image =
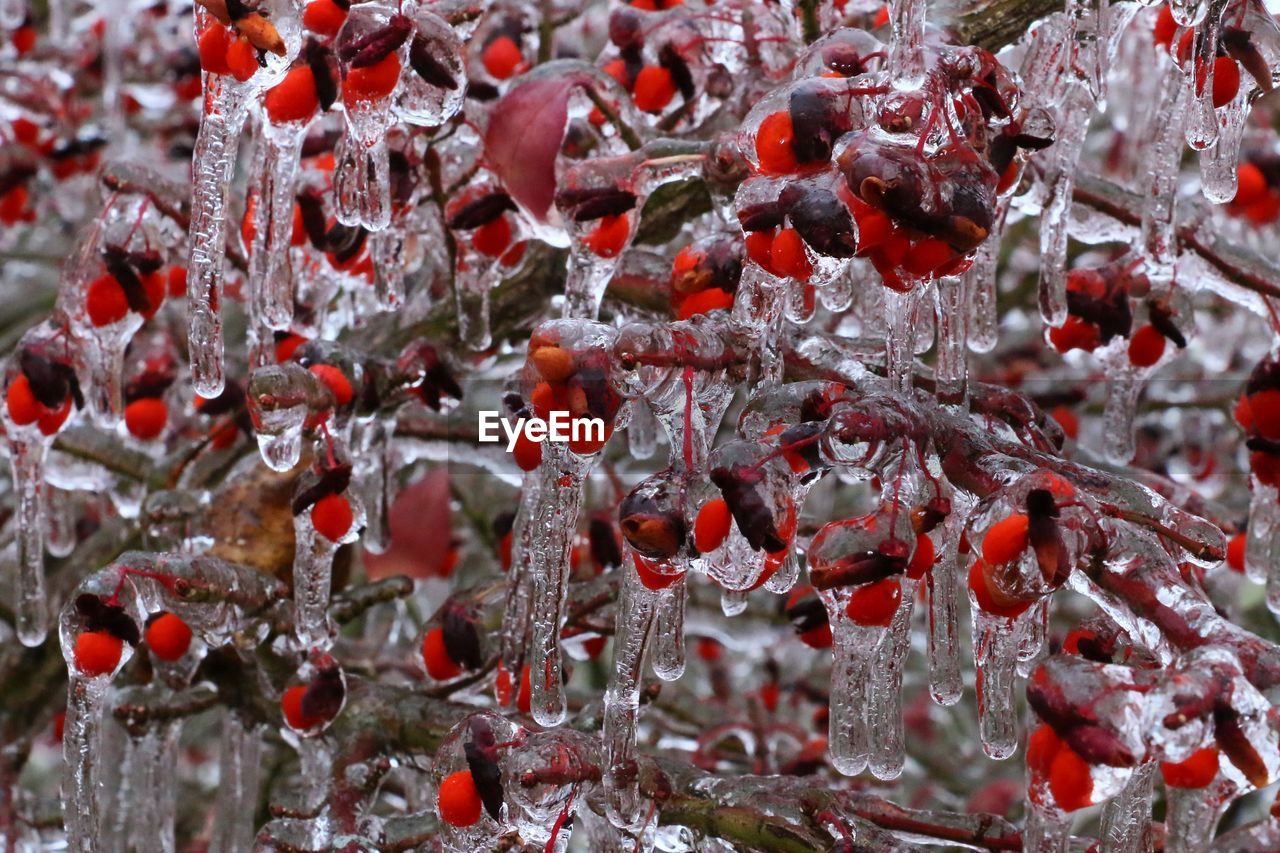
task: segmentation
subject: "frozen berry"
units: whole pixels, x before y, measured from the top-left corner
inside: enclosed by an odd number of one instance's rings
[[[510,243],[512,236],[511,226],[506,216],[500,216],[476,229],[472,234],[472,243],[476,250],[489,257],[497,257],[502,255]]]
[[[1172,762],[1162,761],[1159,766],[1166,785],[1173,788],[1200,789],[1209,785],[1217,777],[1220,765],[1218,749],[1214,745],[1197,750],[1181,762]]]
[[[523,70],[524,60],[521,50],[513,38],[507,35],[499,35],[486,45],[482,54],[482,63],[487,73],[496,79],[503,80],[510,78]]]
[[[522,470],[528,472],[540,468],[542,457],[541,443],[533,441],[523,429],[517,437],[513,450],[513,456],[516,463]]]
[[[1055,802],[1064,811],[1071,812],[1092,805],[1093,784],[1090,765],[1064,742],[1057,751],[1051,763],[1049,774],[1049,786]]]
[[[1264,198],[1268,190],[1267,180],[1262,171],[1254,163],[1244,162],[1238,167],[1237,178],[1237,192],[1231,203],[1239,206],[1246,207]]]
[[[1059,327],[1051,327],[1048,332],[1049,341],[1058,352],[1065,353],[1073,349],[1080,349],[1091,352],[1101,345],[1101,336],[1097,326],[1073,315],[1069,315],[1063,325]]]
[[[1030,607],[1031,602],[1009,598],[993,587],[991,576],[994,570],[990,564],[980,559],[973,562],[968,579],[968,585],[978,608],[987,613],[1008,618],[1015,618]]]
[[[637,108],[646,113],[659,113],[671,102],[677,91],[676,83],[671,73],[667,68],[655,65],[642,68],[636,76],[632,93],[634,102]]]
[[[684,320],[697,315],[707,314],[713,311],[723,309],[731,309],[735,300],[734,294],[726,292],[716,287],[712,287],[696,293],[690,294],[678,302],[677,319]]]
[[[1213,67],[1212,101],[1215,108],[1221,108],[1234,100],[1239,90],[1241,78],[1238,64],[1229,56],[1216,57]]]
[[[72,405],[72,399],[68,396],[57,410],[53,411],[45,410],[37,420],[37,424],[42,434],[47,436],[52,435],[58,431],[69,416]]]
[[[87,290],[85,300],[86,310],[91,323],[97,327],[109,325],[121,320],[128,314],[129,306],[124,289],[116,279],[109,274],[104,274],[91,282]]]
[[[314,728],[323,722],[323,718],[317,715],[306,715],[303,710],[303,698],[307,691],[307,685],[295,685],[286,689],[282,695],[281,706],[286,721],[290,727],[296,730],[303,731]]]
[[[34,396],[28,379],[25,374],[19,373],[9,386],[6,396],[6,403],[9,418],[17,425],[24,426],[35,422],[45,410]]]
[[[936,561],[936,551],[931,538],[925,533],[918,533],[916,539],[916,545],[906,572],[907,577],[917,580],[921,579],[933,566]]]
[[[858,588],[851,594],[846,610],[848,617],[857,624],[866,627],[886,627],[891,623],[901,600],[901,586],[897,578],[890,577]]]
[[[310,372],[325,384],[332,393],[339,408],[347,405],[354,399],[354,391],[350,381],[338,367],[327,364],[316,364],[309,367]]]
[[[245,82],[254,76],[259,67],[257,52],[251,42],[245,36],[240,36],[230,41],[226,51],[226,63],[230,74],[238,81]]]
[[[339,542],[350,530],[354,517],[349,501],[342,494],[330,494],[318,500],[311,508],[311,521],[316,531],[332,542]]]
[[[145,634],[146,643],[156,657],[166,661],[176,661],[185,656],[194,634],[184,620],[172,613],[163,613],[148,624]]]
[[[144,441],[152,440],[161,435],[166,425],[168,412],[165,400],[158,398],[141,398],[130,403],[125,407],[124,418],[126,427],[134,437]]]
[[[1168,4],[1162,4],[1156,19],[1153,30],[1153,40],[1156,45],[1162,46],[1167,50],[1171,47],[1174,36],[1178,27]]]
[[[1243,532],[1232,537],[1228,543],[1226,555],[1226,563],[1229,568],[1237,572],[1244,572],[1247,546],[1247,537]]]
[[[669,587],[682,576],[682,573],[670,571],[668,566],[658,561],[652,561],[638,554],[633,554],[634,564],[638,579],[645,588],[655,592]]]
[[[1000,565],[1011,562],[1020,556],[1028,544],[1029,519],[1025,514],[1015,513],[993,525],[984,536],[982,543],[982,557],[989,565]]]
[[[227,51],[231,41],[231,36],[229,30],[220,24],[214,23],[201,34],[198,41],[198,53],[201,68],[208,73],[216,75],[223,75],[231,73],[227,62]]]
[[[450,657],[444,638],[444,633],[442,627],[436,627],[425,633],[422,644],[422,655],[427,673],[433,680],[444,681],[457,677],[463,669]]]
[[[347,10],[332,0],[312,0],[306,5],[303,15],[303,24],[309,31],[328,37],[336,36],[347,17]]]
[[[77,635],[73,656],[76,669],[84,676],[95,677],[112,673],[119,663],[123,649],[123,640],[105,631],[88,631]]]
[[[391,94],[397,86],[401,71],[401,62],[397,53],[392,52],[378,62],[369,66],[349,69],[343,87],[343,96],[345,102],[378,100]]]
[[[594,254],[603,258],[614,258],[622,252],[630,235],[630,221],[628,215],[624,213],[601,218],[590,233],[583,240],[583,244]]]
[[[269,118],[273,123],[300,122],[309,120],[315,113],[319,106],[314,73],[309,65],[300,65],[290,70],[281,82],[266,92],[264,99],[264,105]]]
[[[1166,340],[1161,332],[1151,325],[1145,325],[1134,333],[1129,343],[1128,352],[1128,357],[1131,364],[1136,367],[1146,368],[1155,365],[1163,355],[1166,347]]]
[[[1065,436],[1072,440],[1076,440],[1079,434],[1080,424],[1078,416],[1069,408],[1065,406],[1055,406],[1049,414],[1062,430]]]
[[[780,230],[773,240],[770,253],[770,257],[773,271],[779,276],[788,277],[801,281],[807,281],[812,273],[812,266],[807,256],[803,240],[795,229],[785,228]]]
[[[721,546],[730,533],[732,518],[726,501],[722,498],[716,498],[703,505],[697,515],[695,522],[695,545],[699,552],[706,553],[713,551]]]
[[[770,174],[787,174],[796,171],[798,167],[798,160],[792,146],[794,132],[790,114],[785,110],[768,115],[761,123],[756,134],[756,156],[761,171]]]
[[[471,772],[467,770],[460,770],[449,775],[440,783],[437,803],[440,819],[446,823],[456,827],[468,827],[479,821],[481,814],[482,802]]]

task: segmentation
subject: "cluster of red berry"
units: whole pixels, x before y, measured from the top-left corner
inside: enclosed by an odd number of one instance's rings
[[[1134,270],[1132,265],[1117,262],[1098,268],[1078,268],[1070,270],[1067,277],[1067,318],[1062,326],[1050,327],[1046,332],[1049,343],[1060,353],[1075,349],[1092,352],[1118,338],[1127,340],[1126,358],[1133,367],[1152,368],[1163,358],[1170,340],[1179,348],[1186,347],[1186,341],[1166,303],[1156,299],[1146,300],[1148,322],[1134,329],[1134,302],[1148,294],[1150,286],[1145,275]]]

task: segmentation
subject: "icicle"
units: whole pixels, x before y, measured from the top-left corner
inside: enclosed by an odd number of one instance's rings
[[[512,529],[512,563],[510,568],[511,588],[506,600],[502,625],[501,658],[510,672],[518,674],[529,643],[532,588],[531,567],[534,556],[535,521],[542,480],[540,470],[524,474],[520,498]]]
[[[1029,801],[1026,806],[1028,815],[1023,833],[1023,849],[1037,853],[1066,853],[1069,845],[1072,817],[1053,807],[1045,806]]]
[[[606,813],[611,823],[621,829],[634,831],[639,828],[642,815],[642,804],[633,765],[641,678],[647,646],[652,633],[656,595],[640,583],[629,551],[622,567],[623,577],[615,624],[614,657],[609,683],[604,696],[603,734],[605,753],[604,787],[606,795]]]
[[[1196,853],[1209,849],[1224,808],[1224,802],[1229,802],[1230,792],[1223,790],[1234,785],[1222,778],[1203,788],[1179,788],[1166,785],[1165,790],[1166,809],[1164,850],[1168,853]]]
[[[973,608],[974,630],[974,653],[977,670],[977,692],[980,736],[984,752],[990,757],[997,760],[1008,759],[1017,748],[1018,734],[1014,700],[1014,696],[1018,643],[1017,639],[1018,629],[1015,619],[988,614],[975,604]]]
[[[293,317],[292,276],[288,266],[294,219],[294,185],[301,149],[306,133],[306,123],[294,122],[278,125],[264,120],[262,127],[250,182],[256,193],[252,213],[253,240],[250,248],[248,279],[251,313],[269,329],[287,330]]]
[[[406,235],[404,223],[397,221],[400,217],[393,214],[393,221],[387,229],[373,234],[368,238],[375,276],[375,286],[379,306],[384,310],[395,310],[403,305],[405,297],[405,247]]]
[[[246,727],[241,719],[233,712],[228,711],[223,721],[219,767],[219,777],[215,807],[216,820],[210,845],[210,853],[234,853],[251,848],[255,829],[254,818],[257,807],[261,761],[262,736],[260,732]]]
[[[1106,42],[1106,23],[1109,6],[1108,0],[1067,0],[1066,10],[1074,40],[1074,68],[1095,102],[1102,100],[1109,61],[1109,53]]]
[[[967,314],[965,303],[965,280],[958,277],[950,277],[937,281],[935,299],[937,330],[937,346],[935,368],[936,395],[940,403],[965,407],[967,400],[967,362],[966,358]]]
[[[77,543],[75,509],[75,501],[72,492],[50,485],[46,482],[44,489],[45,510],[44,517],[46,539],[45,544],[46,549],[52,556],[60,558],[68,556],[74,549]]]
[[[748,607],[748,590],[735,590],[723,589],[721,593],[721,609],[723,614],[728,617],[733,617],[742,614]]]
[[[133,738],[131,743],[132,765],[132,811],[128,838],[131,849],[168,853],[175,849],[175,825],[177,748],[182,725],[176,720],[156,722],[143,736]]]
[[[904,725],[902,707],[902,678],[905,661],[911,645],[911,620],[917,582],[904,577],[899,580],[901,587],[901,600],[892,622],[879,639],[875,662],[870,672],[866,711],[870,744],[869,767],[876,777],[883,780],[896,779],[902,772],[905,759]]]
[[[1146,266],[1144,270],[1156,290],[1167,288],[1172,279],[1177,256],[1178,243],[1176,235],[1176,199],[1179,179],[1182,142],[1179,132],[1187,107],[1188,91],[1180,85],[1180,74],[1176,68],[1169,68],[1160,103],[1167,105],[1146,158],[1147,172],[1142,181],[1145,198],[1141,236],[1142,251]]]
[[[72,665],[68,685],[68,697],[64,727],[63,752],[65,767],[62,793],[64,824],[67,835],[67,848],[72,851],[91,851],[97,849],[99,809],[96,802],[95,783],[95,762],[99,756],[98,741],[106,695],[110,688],[110,680],[106,677],[85,678],[78,674]]]
[[[1169,9],[1174,20],[1179,26],[1187,28],[1199,25],[1206,17],[1210,0],[1168,0]]]
[[[945,523],[946,534],[943,553],[926,577],[929,603],[928,620],[929,633],[928,640],[930,671],[930,692],[935,702],[942,706],[954,705],[959,699],[963,689],[960,661],[959,616],[958,611],[959,589],[958,577],[959,545],[967,513],[954,506]]]
[[[882,629],[860,627],[846,615],[843,597],[835,607],[828,606],[833,642],[833,661],[830,680],[829,724],[828,745],[832,766],[843,775],[852,776],[862,772],[867,766],[870,748],[866,709],[868,684],[876,654],[878,636]]]
[[[1217,111],[1219,117],[1219,131],[1216,145],[1200,152],[1199,156],[1203,196],[1212,203],[1225,203],[1234,199],[1238,188],[1237,184],[1240,151],[1248,116],[1248,100],[1251,87],[1245,83],[1232,101]]]
[[[1214,145],[1217,141],[1219,126],[1213,99],[1213,84],[1222,16],[1228,0],[1207,0],[1207,8],[1202,25],[1198,27],[1193,41],[1190,62],[1190,72],[1186,76],[1188,114],[1184,129],[1186,142],[1191,148],[1201,151]],[[1201,66],[1204,71],[1203,80],[1200,75]]]
[[[1040,659],[1048,652],[1045,641],[1047,637],[1050,596],[1045,596],[1030,607],[1023,618],[1018,619],[1018,646],[1017,655],[1019,676],[1028,677],[1034,669]]]
[[[333,187],[338,222],[348,225],[362,225],[372,233],[386,229],[391,222],[390,167],[386,134],[395,120],[386,98],[376,101],[355,100],[346,104],[346,131],[336,147]]]
[[[1043,179],[1047,192],[1042,211],[1040,238],[1041,265],[1039,287],[1039,302],[1041,317],[1051,326],[1061,326],[1067,316],[1066,293],[1066,268],[1068,241],[1068,229],[1076,169],[1094,109],[1094,103],[1086,88],[1078,83],[1070,83],[1057,120],[1058,136],[1048,154],[1049,162]]]
[[[218,397],[224,387],[223,337],[220,307],[222,303],[223,269],[226,247],[225,229],[227,198],[235,165],[240,134],[247,114],[249,90],[226,75],[205,74],[205,106],[193,152],[193,186],[189,234],[191,239],[187,281],[188,291],[188,329],[192,376],[196,392],[206,398]],[[197,14],[197,33],[207,13]]]
[[[1280,492],[1274,487],[1263,483],[1251,474],[1251,499],[1246,531],[1247,535],[1245,565],[1246,576],[1256,583],[1264,582],[1280,563]]]
[[[917,323],[921,300],[920,287],[905,293],[885,289],[885,312],[887,324],[885,345],[887,378],[894,391],[909,393],[912,384]]]
[[[890,0],[890,14],[891,34],[889,56],[889,74],[896,88],[907,90],[920,88],[925,76],[924,37],[926,10],[926,0]]]
[[[643,401],[637,401],[632,404],[631,411],[631,419],[627,427],[628,445],[628,450],[632,458],[643,460],[651,458],[656,449],[657,437],[657,422],[651,407]]]
[[[759,341],[759,358],[760,372],[753,389],[753,393],[778,384],[782,375],[782,361],[777,333],[783,320],[783,288],[782,281],[761,269],[753,263],[749,263],[744,267],[731,312],[733,321],[750,331],[752,337]]]
[[[309,413],[306,370],[294,362],[287,365],[274,365],[255,370],[250,377],[247,402],[253,418],[255,437],[264,463],[274,471],[285,472],[293,469],[301,459],[304,426]]]
[[[687,572],[664,590],[656,607],[656,614],[651,661],[654,674],[664,681],[675,681],[681,677],[685,668],[684,620],[687,592]]]
[[[326,650],[332,642],[332,634],[327,612],[332,582],[332,561],[339,545],[315,530],[309,509],[294,516],[295,553],[292,571],[296,617],[295,632],[300,648]],[[360,525],[353,521],[350,533],[354,534]]]
[[[562,663],[559,639],[571,562],[571,546],[579,514],[585,480],[592,462],[571,452],[566,445],[547,442],[543,444],[542,480],[533,517],[533,547],[530,568],[532,583],[531,715],[543,726],[554,726],[563,721],[567,711],[562,680]]]
[[[964,276],[964,298],[967,302],[966,340],[969,350],[976,353],[990,352],[998,342],[999,318],[997,308],[997,268],[1008,207],[1007,199],[999,202],[999,208],[992,232],[976,251],[973,264]]]
[[[1153,784],[1157,764],[1153,761],[1146,761],[1133,770],[1120,793],[1107,803],[1104,811],[1100,836],[1100,848],[1103,853],[1149,853],[1154,847],[1150,824],[1153,794]]]
[[[44,491],[43,474],[47,443],[41,440],[11,440],[9,449],[14,482],[17,493],[18,593],[16,633],[24,646],[35,647],[43,643],[48,630],[48,604],[45,591],[44,564],[44,539],[46,527],[43,496]]]
[[[456,304],[460,338],[468,347],[477,352],[486,350],[492,346],[491,320],[490,313],[491,304],[490,293],[494,282],[492,275],[485,271],[472,269],[467,271],[456,271],[452,277]]]
[[[1138,402],[1144,386],[1143,379],[1133,367],[1122,366],[1110,376],[1104,414],[1104,455],[1112,464],[1125,465],[1131,461],[1136,451],[1134,428]]]

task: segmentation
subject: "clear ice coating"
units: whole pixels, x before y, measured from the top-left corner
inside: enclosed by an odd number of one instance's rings
[[[192,42],[184,9],[0,1],[0,95],[0,248],[7,299],[1,421],[10,462],[12,635],[36,657],[54,612],[67,678],[60,823],[15,768],[4,772],[0,835],[24,849],[422,849],[601,849],[900,849],[935,842],[1034,850],[1084,849],[1077,812],[1097,805],[1100,851],[1206,850],[1231,806],[1280,778],[1275,706],[1280,648],[1246,628],[1280,611],[1280,269],[1270,260],[1280,214],[1280,160],[1273,134],[1280,28],[1262,6],[1233,0],[1071,1],[1036,22],[1004,4],[966,11],[915,0],[869,3],[374,3],[199,0]],[[897,805],[865,773],[924,803],[952,802],[949,755],[993,779],[971,815]],[[509,425],[562,421],[568,441],[479,442],[473,410],[501,409]],[[48,318],[25,310],[28,277],[50,252],[61,267]],[[1222,849],[1277,849],[1275,816],[1258,816],[1219,837]],[[1024,825],[995,816],[1018,773],[1026,772]],[[426,507],[409,482],[443,462],[451,481]],[[196,815],[174,779],[196,764],[208,801]],[[38,753],[34,728],[4,746]],[[97,167],[100,155],[155,165]]]

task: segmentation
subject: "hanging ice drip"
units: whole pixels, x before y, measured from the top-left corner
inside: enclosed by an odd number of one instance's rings
[[[77,375],[83,355],[73,346],[68,327],[45,323],[27,331],[17,345],[15,357],[7,364],[4,373],[5,402],[0,418],[5,430],[16,502],[17,546],[17,576],[16,633],[23,645],[36,646],[43,642],[48,629],[49,607],[45,591],[44,553],[49,521],[46,517],[45,461],[48,449],[75,409],[83,408],[84,402]]]
[[[362,4],[352,8],[334,43],[342,74],[342,97],[346,122],[344,134],[335,150],[334,189],[337,220],[348,226],[361,226],[373,232],[384,230],[391,223],[390,175],[386,134],[395,120],[393,95],[399,86],[406,58],[411,48],[414,26],[412,20],[404,14],[376,4]]]
[[[569,421],[570,442],[548,441],[533,444],[539,463],[540,482],[527,510],[532,533],[527,544],[523,537],[514,544],[514,562],[529,560],[527,570],[532,581],[531,640],[531,714],[541,725],[558,725],[566,715],[559,636],[564,613],[572,540],[576,528],[585,480],[616,426],[625,426],[625,410],[618,392],[611,350],[616,333],[608,327],[580,319],[541,323],[530,340],[522,391],[538,418],[550,424],[552,419]]]
[[[500,278],[519,266],[524,257],[528,242],[523,233],[523,218],[515,214],[517,209],[509,195],[481,177],[452,199],[446,209],[446,224],[453,231],[457,252],[454,274],[454,287],[461,339],[473,349],[481,352],[491,346],[489,292]]]
[[[221,306],[224,273],[226,208],[241,133],[250,106],[258,93],[280,81],[301,47],[301,34],[295,6],[290,0],[265,0],[260,5],[248,6],[241,2],[219,7],[217,12],[200,5],[196,14],[196,37],[199,44],[206,101],[193,154],[193,178],[190,255],[188,267],[188,327],[193,379],[198,393],[213,398],[221,392],[224,382]]]

